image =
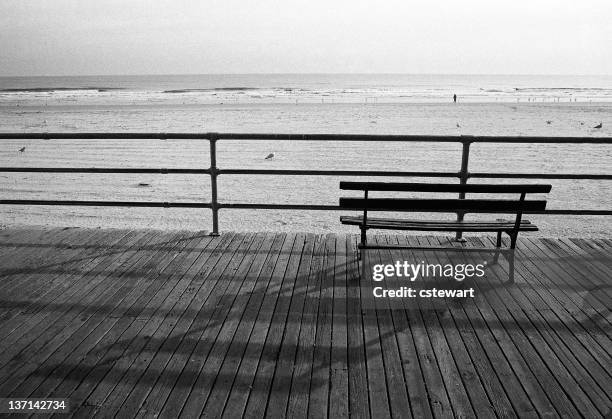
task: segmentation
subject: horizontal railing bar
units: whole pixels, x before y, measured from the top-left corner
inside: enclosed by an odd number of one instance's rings
[[[211,203],[187,202],[157,202],[127,201],[84,201],[62,200],[0,200],[0,205],[26,205],[49,206],[93,206],[116,207],[153,207],[176,208],[211,208]],[[288,204],[270,204],[248,203],[219,203],[217,208],[232,209],[268,209],[291,210],[322,210],[345,211],[347,210],[336,205]],[[580,210],[551,209],[543,211],[525,211],[525,213],[532,214],[586,215],[612,215],[612,210]]]
[[[232,175],[243,174],[266,175],[291,175],[302,176],[306,175],[325,176],[344,176],[405,177],[446,177],[455,178],[461,175],[455,172],[429,172],[371,171],[339,170],[293,170],[289,169],[283,170],[251,169],[218,169],[217,174],[227,174]],[[22,167],[0,167],[0,172],[65,173],[130,173],[171,174],[211,174],[211,169],[155,168],[86,168]],[[470,178],[513,178],[536,179],[575,179],[598,180],[612,180],[612,175],[600,174],[578,174],[564,173],[560,174],[524,173],[468,173]]]
[[[217,208],[234,209],[268,209],[291,210],[340,210],[340,207],[337,205],[323,205],[301,204],[261,204],[253,203],[255,204],[245,203],[220,203]]]
[[[531,136],[471,136],[467,135],[457,136],[435,135],[368,135],[360,134],[356,135],[346,134],[253,134],[227,133],[217,133],[217,139],[234,140],[283,140],[306,141],[367,141],[378,142],[383,141],[418,142],[484,142],[507,143],[580,143],[603,144],[612,144],[612,138],[608,137],[553,137]]]
[[[348,134],[251,134],[229,133],[219,133],[217,139],[222,140],[275,141],[343,141],[376,142],[456,142],[471,141],[473,140],[458,136],[441,136],[419,135],[370,135],[358,134],[354,135]]]
[[[417,172],[367,171],[333,170],[293,170],[289,169],[285,170],[261,169],[218,169],[217,174],[232,174],[230,175],[243,174],[276,175],[315,175],[332,176],[336,175],[343,176],[388,176],[393,177],[397,176],[428,177],[460,177],[460,173],[456,172]],[[528,173],[484,173],[469,173],[467,177],[482,178],[522,178],[545,179],[579,179],[602,180],[612,180],[612,175],[600,174],[544,174],[538,173],[534,174]]]
[[[474,178],[506,178],[510,179],[512,178],[535,179],[576,179],[599,180],[612,180],[612,175],[602,174],[573,174],[569,173],[553,174],[546,173],[548,174],[537,173],[533,174],[529,173],[486,173],[469,173],[467,177]]]
[[[0,140],[13,139],[41,139],[45,140],[56,139],[63,139],[67,140],[80,139],[96,140],[111,139],[142,139],[149,140],[172,139],[211,140],[211,133],[162,133],[164,132],[150,133],[143,132],[135,133],[98,133],[92,132],[70,133],[42,132],[44,133],[0,133]]]
[[[250,169],[218,169],[217,174],[229,174],[233,175],[240,174],[277,175],[296,175],[341,176],[403,176],[426,177],[459,177],[459,173],[455,172],[412,172],[390,171],[367,171],[345,170],[296,170],[288,169],[284,170]]]
[[[269,209],[292,210],[323,210],[346,211],[346,209],[342,208],[338,205],[319,205],[297,204],[280,204],[236,203],[220,203],[218,208],[237,209]],[[552,210],[536,211],[525,211],[525,213],[534,214],[554,214],[577,215],[612,215],[612,210],[575,210],[553,209]],[[394,211],[386,211],[390,213]]]
[[[216,133],[212,132],[202,133],[96,133],[89,132],[79,133],[50,133],[0,133],[0,140],[13,139],[143,139],[180,139],[203,140],[257,140],[292,141],[361,141],[382,142],[389,141],[412,142],[455,142],[459,143],[472,142],[507,143],[543,143],[560,144],[565,143],[612,144],[612,137],[561,137],[539,136],[470,136],[466,135],[460,136],[434,135],[391,135],[337,134],[276,134],[262,133],[258,134],[248,133]]]
[[[154,168],[67,168],[63,167],[59,168],[47,167],[0,167],[0,172],[32,172],[55,173],[140,173],[163,174],[210,174],[210,169],[192,169],[170,168],[162,168],[158,169]]]
[[[0,200],[0,205],[26,205],[49,206],[90,206],[113,207],[151,207],[174,208],[211,208],[211,203],[187,202],[159,202],[151,201],[147,202],[143,201],[113,201],[61,200]]]
[[[612,210],[584,210],[578,209],[578,210],[550,209],[551,210],[546,210],[542,212],[527,212],[525,213],[538,214],[549,214],[570,215],[612,215]]]

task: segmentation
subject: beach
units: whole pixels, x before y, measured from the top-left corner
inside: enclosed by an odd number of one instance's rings
[[[612,101],[573,100],[555,90],[542,91],[540,102],[513,97],[500,98],[499,93],[489,92],[479,100],[452,102],[451,98],[436,94],[423,103],[419,92],[412,91],[412,100],[388,100],[377,91],[376,100],[368,99],[364,89],[349,101],[330,92],[320,103],[296,92],[292,98],[251,98],[240,101],[216,103],[204,93],[187,89],[189,93],[167,94],[167,100],[157,100],[157,93],[119,93],[71,91],[71,100],[65,90],[0,93],[0,131],[5,132],[206,132],[465,135],[582,136],[612,136]],[[218,168],[459,171],[461,157],[461,144],[331,142],[333,143],[231,140],[218,143]],[[7,140],[0,143],[0,166],[69,167],[205,168],[209,166],[208,141],[157,140]],[[210,181],[207,175],[167,175],[0,173],[0,199],[148,200],[155,201],[210,201]],[[165,229],[210,229],[210,210],[72,207],[12,206],[0,206],[0,224],[4,226],[31,225],[103,227],[145,227]],[[470,172],[519,172],[608,174],[612,164],[612,149],[604,145],[520,144],[514,145],[474,144],[470,153]],[[299,204],[338,204],[340,178],[333,177],[220,175],[219,179],[219,202]],[[220,210],[221,231],[289,231],[334,232],[352,231],[339,224],[339,213],[318,211]],[[610,209],[612,202],[611,184],[605,181],[552,180],[553,190],[549,196],[549,209]],[[612,222],[608,216],[530,216],[541,228],[539,236],[609,237]],[[216,90],[238,95],[237,90]],[[270,153],[276,154],[273,159],[263,159]],[[593,128],[603,122],[601,130]]]

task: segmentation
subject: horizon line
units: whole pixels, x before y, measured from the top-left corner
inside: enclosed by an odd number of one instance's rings
[[[421,73],[405,72],[306,72],[302,73],[298,72],[253,72],[249,73],[230,72],[226,73],[148,73],[83,74],[49,74],[21,75],[0,75],[0,78],[18,78],[51,77],[144,77],[183,76],[246,76],[269,75],[395,75],[418,76],[552,76],[585,77],[612,77],[612,74],[588,74],[566,73],[435,73],[425,72]]]

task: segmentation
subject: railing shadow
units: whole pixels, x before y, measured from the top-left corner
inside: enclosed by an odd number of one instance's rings
[[[346,307],[360,304],[359,287],[359,263],[350,248],[346,253],[346,261],[338,262],[335,247],[331,247],[323,238],[313,245],[312,258],[317,259],[316,266],[301,274],[283,279],[293,283],[288,291],[280,283],[271,288],[264,282],[255,281],[253,290],[245,290],[235,293],[224,293],[209,301],[200,309],[189,308],[176,312],[172,310],[155,312],[156,308],[129,308],[134,320],[138,319],[144,325],[153,320],[173,321],[184,316],[195,320],[187,331],[158,337],[151,335],[121,338],[111,343],[94,347],[83,358],[69,359],[41,365],[33,375],[67,380],[71,377],[95,377],[94,371],[114,369],[114,373],[104,378],[116,385],[130,369],[121,362],[141,356],[152,360],[155,356],[178,357],[187,362],[196,347],[206,348],[206,362],[218,363],[219,368],[213,372],[192,371],[188,365],[180,371],[156,370],[146,370],[147,363],[142,369],[138,385],[154,385],[162,373],[170,383],[179,387],[199,379],[225,391],[231,391],[234,380],[253,381],[253,377],[244,374],[241,370],[225,371],[224,362],[294,363],[297,352],[313,350],[310,343],[300,337],[296,342],[281,341],[277,343],[251,341],[249,332],[246,338],[236,338],[235,332],[246,323],[253,328],[261,319],[244,317],[244,312],[233,308],[247,307],[254,301],[262,302],[269,293],[277,293],[275,306],[290,307],[280,319],[274,316],[275,308],[257,309],[258,316],[267,315],[266,327],[302,328],[309,327],[315,336],[321,329],[320,307],[334,307],[334,297],[323,296],[326,291],[341,286],[347,289]],[[368,363],[365,353],[380,353],[382,345],[387,339],[395,340],[398,333],[425,333],[445,316],[449,316],[449,308],[461,309],[461,305],[450,301],[446,309],[435,310],[435,315],[423,315],[420,324],[406,320],[406,328],[401,328],[393,323],[377,326],[377,336],[367,340],[364,335],[350,336],[345,346],[326,342],[317,346],[317,351],[328,353],[332,362],[347,359],[346,355],[349,351],[353,354],[352,363]],[[501,319],[493,324],[480,317],[454,318],[453,323],[458,330],[484,331],[497,328],[507,331],[536,332],[543,327],[562,335],[569,332],[562,320]],[[303,372],[270,370],[262,379],[271,382],[281,376],[295,383],[309,383],[295,387],[310,390],[327,384],[326,378],[320,379],[318,372],[324,371],[323,378],[330,374],[331,362],[311,356],[310,364]],[[332,321],[343,325],[349,332],[378,324],[383,321],[378,311],[367,313],[360,311],[354,314],[333,313]],[[482,298],[486,299],[488,293],[513,289],[521,292],[534,289],[532,284],[519,281],[510,285],[500,280],[501,273],[497,273],[488,280],[478,284]],[[73,310],[104,318],[117,309],[116,305],[68,305],[46,306],[50,310]],[[225,277],[222,282],[239,284],[255,278]],[[264,396],[265,391],[254,388],[249,391],[257,396]],[[265,256],[263,250],[238,252]],[[227,323],[232,325],[229,333],[219,333]],[[308,313],[304,313],[305,305],[314,308]],[[294,306],[292,301],[302,301],[302,305]],[[400,315],[409,316],[409,312],[404,310]],[[296,388],[280,390],[288,393]],[[349,369],[348,362],[340,367]],[[337,278],[347,278],[339,284]],[[466,286],[474,285],[468,280]],[[212,348],[226,348],[221,351]]]

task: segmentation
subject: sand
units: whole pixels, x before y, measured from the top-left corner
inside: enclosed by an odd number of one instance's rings
[[[331,104],[303,105],[269,104],[182,106],[155,105],[126,107],[84,106],[58,106],[0,107],[0,129],[5,132],[81,131],[118,132],[195,132],[218,131],[228,132],[339,133],[484,135],[612,136],[612,104],[600,103],[490,104]],[[412,170],[457,171],[460,165],[460,144],[408,144],[268,142],[220,141],[218,166],[222,168]],[[208,143],[195,141],[57,140],[9,140],[0,142],[0,166],[81,167],[209,167]],[[210,201],[210,188],[208,176],[0,173],[0,199],[144,200],[163,201]],[[0,226],[26,225],[182,229],[210,229],[210,210],[0,206]],[[611,173],[612,146],[546,144],[502,146],[490,144],[473,145],[470,164],[470,171],[568,173]],[[337,204],[339,177],[224,176],[219,177],[219,197],[222,202],[243,202]],[[223,231],[301,231],[326,232],[355,231],[338,224],[339,213],[315,211],[249,211],[221,210],[220,226]],[[610,181],[563,181],[553,180],[549,208],[582,209],[610,209],[612,202]],[[610,237],[612,217],[530,216],[542,227],[539,236]],[[263,159],[271,152],[275,153],[274,159]],[[592,129],[601,121],[603,129]]]

